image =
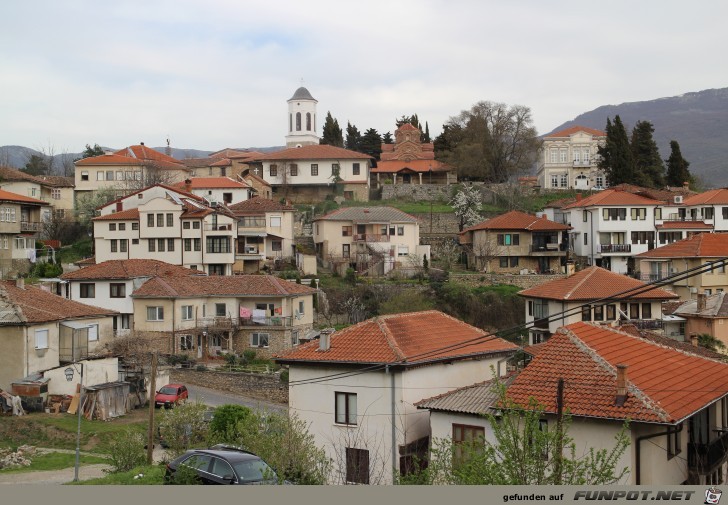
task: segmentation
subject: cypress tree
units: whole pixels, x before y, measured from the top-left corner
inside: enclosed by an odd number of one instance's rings
[[[665,184],[665,167],[662,159],[661,159],[657,145],[653,137],[654,127],[650,121],[638,121],[632,131],[631,146],[630,144],[634,165],[634,184],[646,187],[657,188],[662,188]]]
[[[669,157],[666,161],[667,165],[667,170],[666,183],[670,186],[681,186],[686,182],[692,183],[693,181],[692,176],[688,168],[690,163],[682,157],[680,147],[678,142],[672,139],[670,142],[671,153]]]
[[[350,150],[360,151],[362,136],[357,127],[353,125],[349,122],[347,122],[346,136],[345,147]]]
[[[608,118],[606,130],[606,141],[603,147],[599,147],[598,152],[600,156],[599,168],[605,172],[608,184],[612,186],[624,183],[633,183],[634,179],[634,165],[628,137],[626,131],[619,115],[616,115],[613,124]]]
[[[321,144],[339,147],[344,147],[343,133],[339,125],[337,120],[332,117],[330,112],[328,112],[325,121],[322,131],[323,135],[321,140]]]

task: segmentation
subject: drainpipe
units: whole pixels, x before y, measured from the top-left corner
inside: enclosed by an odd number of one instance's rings
[[[589,213],[590,223],[590,250],[591,266],[595,266],[594,255],[594,243],[595,239],[593,229],[593,211],[584,209]]]
[[[397,452],[395,416],[396,409],[395,390],[395,376],[389,365],[384,368],[386,373],[390,374],[391,407],[391,445],[392,467],[392,473],[393,485],[396,481],[397,471]]]
[[[665,435],[668,436],[672,434],[681,432],[683,428],[683,424],[682,422],[677,430],[673,431],[669,428],[665,431],[642,436],[636,439],[636,450],[635,481],[636,479],[635,485],[641,485],[641,441]]]

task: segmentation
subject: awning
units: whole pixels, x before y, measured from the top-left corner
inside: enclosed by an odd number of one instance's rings
[[[268,234],[265,232],[258,232],[246,231],[240,232],[239,230],[238,235],[238,236],[255,237],[266,237]]]
[[[59,325],[64,326],[74,329],[84,329],[89,328],[90,325],[87,323],[81,323],[73,321],[62,321]]]
[[[276,238],[280,239],[284,239],[285,238],[279,235],[271,234],[267,234],[268,237]]]

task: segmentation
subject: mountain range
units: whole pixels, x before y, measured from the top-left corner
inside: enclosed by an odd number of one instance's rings
[[[728,157],[728,87],[687,93],[677,96],[646,101],[624,103],[617,105],[605,105],[584,113],[554,129],[551,133],[576,125],[605,130],[607,119],[619,115],[629,135],[636,122],[640,120],[648,120],[654,125],[655,131],[653,135],[663,159],[667,159],[670,154],[669,142],[674,139],[679,143],[683,157],[690,162],[690,172],[699,177],[704,187],[708,188],[728,186],[728,170],[726,164]]]

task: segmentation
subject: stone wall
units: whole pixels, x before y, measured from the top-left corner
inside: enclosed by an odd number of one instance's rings
[[[201,371],[175,368],[171,370],[170,378],[171,382],[196,385],[262,400],[287,405],[288,403],[288,386],[280,381],[279,374],[260,374],[233,372]]]
[[[450,273],[449,282],[466,286],[471,287],[487,286],[499,284],[508,284],[517,286],[523,289],[529,289],[554,280],[566,278],[566,274],[542,275],[535,274],[531,275],[497,274],[454,274]]]
[[[418,201],[446,201],[450,199],[454,186],[441,184],[399,184],[395,185],[389,184],[382,184],[382,194],[381,199],[388,200],[400,199]]]
[[[413,215],[418,219],[420,230],[420,236],[429,235],[440,235],[444,234],[455,235],[459,234],[459,223],[457,218],[454,213],[431,213],[418,213]]]

